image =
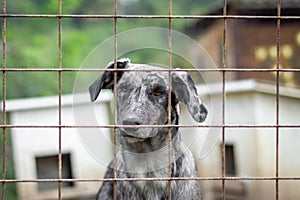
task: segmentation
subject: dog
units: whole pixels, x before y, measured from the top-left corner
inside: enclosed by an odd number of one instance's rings
[[[107,70],[96,80],[92,84],[89,88],[90,97],[92,102],[96,100],[99,94],[102,89],[110,89],[114,91],[115,83],[117,88],[117,93],[115,96],[117,103],[117,121],[118,125],[122,125],[118,130],[118,136],[120,136],[120,143],[115,162],[116,169],[114,172],[114,161],[111,162],[105,174],[105,178],[114,178],[114,173],[116,170],[116,177],[124,180],[119,180],[115,183],[111,181],[104,181],[97,195],[97,200],[102,200],[113,199],[115,193],[116,199],[147,200],[158,200],[167,199],[171,193],[171,199],[185,200],[196,200],[201,199],[199,181],[195,180],[171,180],[170,183],[171,192],[168,192],[168,176],[177,177],[192,178],[197,177],[197,170],[196,163],[191,153],[182,142],[178,131],[178,127],[159,127],[159,125],[166,125],[170,124],[168,119],[171,118],[171,125],[178,125],[179,121],[178,103],[181,102],[186,105],[190,114],[196,122],[202,122],[206,119],[208,112],[199,98],[193,81],[190,75],[185,72],[177,72],[159,71],[161,68],[144,64],[132,64],[129,59],[121,59],[107,65],[106,69],[114,69],[115,64],[118,69],[127,69],[118,71],[115,78],[113,70]],[[126,178],[166,178],[163,180],[126,180]],[[167,106],[171,95],[171,105]],[[142,125],[152,125],[147,127],[138,127]],[[168,116],[168,107],[172,108]],[[168,86],[171,81],[171,88]],[[116,187],[114,192],[114,183]],[[171,89],[170,95],[168,90]]]

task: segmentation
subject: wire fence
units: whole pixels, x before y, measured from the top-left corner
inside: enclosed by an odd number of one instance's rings
[[[1,192],[1,199],[5,200],[5,188],[6,184],[23,182],[25,183],[54,182],[58,183],[58,192],[57,199],[62,199],[62,182],[103,182],[107,181],[114,182],[114,197],[116,200],[116,183],[119,181],[168,181],[168,193],[169,199],[172,199],[171,194],[171,181],[190,180],[211,181],[215,180],[222,181],[222,199],[226,199],[226,181],[236,181],[240,180],[259,181],[274,181],[275,185],[275,195],[274,199],[278,200],[280,192],[279,181],[300,181],[300,176],[286,177],[281,177],[279,173],[279,146],[280,138],[279,130],[283,128],[300,128],[300,124],[288,125],[284,124],[280,124],[279,116],[280,106],[280,93],[279,74],[287,72],[300,72],[300,69],[290,68],[280,69],[281,24],[283,20],[299,20],[300,16],[281,16],[281,0],[277,1],[277,16],[271,16],[228,15],[227,4],[226,0],[223,1],[223,15],[173,15],[172,10],[172,0],[169,0],[169,15],[121,15],[117,13],[118,1],[114,1],[114,15],[78,15],[62,14],[62,0],[58,0],[59,13],[55,14],[8,14],[7,9],[6,0],[2,0],[3,8],[1,16],[2,20],[2,66],[1,71],[3,76],[2,85],[2,115],[3,121],[0,127],[3,131],[2,138],[2,172],[1,181],[2,185]],[[178,127],[201,128],[222,128],[222,175],[219,177],[197,177],[193,178],[179,177],[171,177],[171,148],[169,152],[168,178],[163,178],[159,177],[155,178],[119,178],[116,176],[117,162],[115,158],[114,167],[114,177],[107,179],[102,178],[88,179],[62,179],[62,129],[75,128],[109,128],[114,130],[114,156],[116,159],[117,133],[117,129],[121,127],[131,127],[133,126],[117,125],[117,103],[115,99],[114,104],[114,124],[105,126],[93,125],[79,126],[62,124],[62,74],[66,72],[103,72],[104,69],[91,68],[87,69],[77,68],[64,68],[62,62],[62,46],[62,35],[63,31],[62,18],[106,18],[114,20],[113,26],[114,34],[114,59],[115,63],[118,57],[117,52],[118,47],[117,38],[117,34],[119,19],[167,19],[169,32],[169,69],[158,69],[158,71],[169,72],[169,77],[172,71],[201,72],[220,72],[222,75],[222,124],[217,125],[213,124],[209,125],[171,125],[171,98],[169,98],[168,115],[168,124],[159,126],[169,128],[168,141],[171,145],[171,128]],[[59,121],[57,125],[11,125],[7,120],[7,110],[6,106],[7,96],[7,73],[12,73],[14,72],[30,73],[33,72],[50,72],[57,73],[57,81],[58,89]],[[236,124],[232,125],[226,124],[225,118],[226,94],[225,88],[226,82],[226,74],[231,72],[272,72],[276,73],[276,123],[271,125],[254,125]],[[52,179],[6,179],[6,147],[8,130],[13,128],[50,128],[58,130],[58,178]],[[49,68],[7,68],[7,37],[6,30],[8,18],[53,18],[57,19],[58,45],[58,62],[57,67]],[[172,23],[174,19],[219,19],[223,20],[222,67],[217,69],[172,69]],[[246,128],[274,128],[276,132],[275,150],[276,154],[275,159],[275,176],[269,177],[230,177],[226,176],[225,161],[225,154],[226,132],[226,128],[233,128],[237,129]],[[231,68],[226,64],[227,56],[227,45],[228,20],[238,20],[240,19],[269,19],[276,20],[276,45],[277,53],[276,68],[271,69],[253,68]],[[114,69],[110,69],[115,73],[115,83],[117,80],[117,71],[129,71],[126,69],[117,69],[115,64]],[[158,127],[149,125],[140,125],[141,128]],[[113,91],[117,92],[116,86]],[[169,96],[171,95],[170,89]]]

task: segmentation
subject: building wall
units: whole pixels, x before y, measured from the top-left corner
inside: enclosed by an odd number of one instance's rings
[[[226,53],[223,48],[224,44],[224,20],[216,20],[208,29],[203,31],[198,39],[199,44],[204,48],[215,63],[218,68],[221,68],[225,64],[227,68],[234,68],[237,64],[236,40],[235,29],[235,21],[229,20],[227,21],[226,42]],[[211,82],[219,82],[221,81],[215,74],[220,72],[210,72],[205,74],[206,80],[209,80]],[[197,64],[198,62],[201,68],[210,68],[210,66],[202,62],[207,59],[195,55],[194,58]],[[237,72],[230,72],[226,74],[226,80],[234,80],[237,76]],[[224,61],[224,53],[226,54],[226,58]]]
[[[200,30],[203,31],[198,40],[199,44],[201,44],[219,67],[223,67],[224,62],[228,68],[241,68],[245,69],[250,68],[275,69],[277,60],[277,24],[276,20],[238,19],[228,19],[226,22],[226,53],[226,60],[223,62],[224,48],[224,20],[216,20],[205,30]],[[300,50],[300,34],[298,21],[282,21],[280,28],[280,69],[289,69],[298,68],[300,60],[298,55]],[[268,72],[244,72],[227,72],[226,75],[227,80],[254,78],[261,81],[270,82],[276,82],[276,73]],[[284,73],[280,73],[279,82],[288,86],[294,86],[299,85],[300,75],[299,73],[291,72],[286,72]],[[205,63],[201,64],[205,59],[195,55],[195,59],[201,66],[205,67]],[[213,73],[207,73],[208,80],[215,81],[221,81],[214,79]]]
[[[225,143],[234,145],[236,168],[236,177],[275,177],[276,161],[275,155],[276,143],[276,128],[225,128]],[[226,96],[225,113],[226,113],[225,120],[228,125],[276,125],[276,96],[273,94],[255,91],[241,91],[239,92],[228,92]],[[279,176],[288,177],[300,176],[300,160],[297,155],[300,150],[300,130],[296,128],[279,128]],[[242,180],[240,181],[225,181],[227,199],[253,199],[262,200],[275,198],[275,180],[264,180],[260,181],[254,180]],[[220,139],[214,148],[205,158],[197,159],[199,167],[199,174],[203,177],[222,177],[222,155]],[[299,124],[300,114],[294,110],[299,108],[300,99],[286,96],[280,96],[279,100],[280,104],[279,118],[280,124],[285,125]],[[279,194],[281,199],[298,199],[300,195],[299,189],[300,181],[279,181]],[[216,181],[202,181],[201,183],[204,199],[218,199],[221,195],[222,181],[214,180]],[[218,105],[222,94],[214,94],[209,98],[203,97],[207,103],[211,98],[213,106],[215,101]],[[198,157],[201,146],[195,144],[191,147],[195,156]],[[183,109],[183,117],[187,117],[187,111]]]
[[[54,155],[58,154],[59,132],[59,128],[18,128],[11,130],[13,145],[14,159],[16,175],[18,179],[26,180],[37,179],[36,163],[35,157]],[[96,160],[79,136],[77,128],[61,128],[61,135],[62,153],[70,153],[73,178],[78,179],[78,178],[91,179],[102,178],[105,172],[106,166]],[[35,125],[39,126],[52,125],[58,125],[58,107],[50,107],[48,108],[15,111],[10,113],[10,120],[12,125]],[[27,200],[36,199],[57,199],[57,189],[42,191],[38,191],[38,183],[18,183],[18,189],[19,199]],[[63,188],[62,193],[63,197],[73,199],[81,197],[95,196],[100,186],[100,182],[75,182],[73,187],[67,188]],[[98,144],[98,148],[101,154],[109,160],[112,158],[112,150],[110,138],[110,133],[108,129],[102,129],[94,139]],[[72,105],[62,106],[62,125],[77,125],[74,120],[73,110]],[[109,124],[109,109],[108,104],[104,102],[95,106],[95,109],[99,110],[97,116],[101,124]],[[88,109],[89,104],[76,105],[82,117],[89,117],[89,113],[83,112]],[[89,133],[88,128],[85,132]]]

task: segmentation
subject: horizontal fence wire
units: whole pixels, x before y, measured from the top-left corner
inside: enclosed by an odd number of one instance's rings
[[[109,129],[120,128],[300,128],[300,124],[292,125],[294,124],[288,125],[246,125],[242,124],[240,125],[236,124],[230,125],[193,125],[195,124],[187,125],[11,125],[7,124],[9,125],[0,125],[0,128],[16,129],[19,128],[64,128],[68,129],[77,128],[105,128]]]
[[[82,14],[80,15],[60,14],[62,15],[56,14],[0,14],[0,17],[5,18],[90,18],[109,19],[113,19],[117,18],[122,19],[264,19],[268,20],[272,19],[275,20],[279,19],[286,20],[296,19],[299,20],[300,16],[275,16],[277,15],[271,16],[260,16],[254,15],[256,16],[246,15],[225,15],[227,16],[221,15],[171,15],[173,16],[167,15],[86,15]]]
[[[17,183],[21,182],[26,183],[53,182],[59,183],[58,192],[58,199],[62,199],[62,182],[114,182],[116,191],[116,181],[170,181],[200,180],[203,181],[222,181],[222,199],[226,199],[225,187],[226,181],[236,181],[240,180],[259,181],[275,181],[276,193],[275,199],[279,199],[279,181],[300,181],[300,176],[294,176],[284,177],[279,175],[279,144],[280,140],[279,133],[279,129],[284,128],[300,128],[300,124],[279,124],[279,112],[280,108],[279,103],[280,86],[279,81],[279,73],[283,72],[300,72],[300,68],[290,68],[280,69],[280,24],[282,20],[300,20],[300,16],[282,16],[281,11],[280,0],[278,0],[277,10],[278,9],[277,15],[272,16],[233,15],[227,14],[226,0],[224,0],[223,11],[223,15],[173,15],[169,7],[169,15],[123,15],[117,14],[116,1],[114,7],[114,14],[108,15],[62,14],[62,1],[59,0],[59,14],[6,14],[6,1],[3,0],[3,12],[0,16],[2,19],[2,67],[0,70],[3,74],[2,83],[2,96],[3,100],[2,107],[3,121],[0,127],[3,131],[2,152],[2,176],[0,182],[2,183],[1,196],[1,200],[5,199],[4,193],[5,183]],[[223,74],[222,107],[222,124],[210,125],[174,125],[170,124],[164,125],[138,125],[139,128],[210,128],[222,128],[222,176],[216,177],[197,177],[189,178],[185,177],[149,178],[119,178],[115,176],[114,178],[90,179],[81,178],[67,179],[62,179],[62,139],[61,133],[62,129],[79,128],[106,128],[115,130],[118,128],[133,128],[137,125],[116,125],[116,119],[114,125],[68,125],[62,123],[62,74],[69,72],[102,72],[104,71],[118,72],[135,71],[182,72],[219,72]],[[169,30],[172,31],[172,19],[215,19],[224,20],[223,45],[223,67],[214,69],[199,68],[187,69],[171,69],[171,61],[169,58],[169,69],[144,70],[137,69],[135,70],[129,69],[100,69],[96,67],[90,66],[92,68],[69,68],[62,65],[62,35],[63,31],[62,22],[63,18],[81,18],[110,19],[114,19],[114,33],[115,37],[114,52],[114,59],[116,62],[117,54],[117,40],[116,36],[118,23],[118,19],[165,19],[169,20]],[[6,74],[15,72],[49,72],[58,73],[59,119],[58,125],[15,125],[7,124],[6,119],[7,110],[6,109]],[[17,128],[51,128],[58,129],[59,140],[58,171],[59,172],[58,179],[7,179],[5,170],[6,168],[5,160],[6,148],[6,135],[7,129],[14,129]],[[231,125],[225,123],[225,98],[226,96],[225,83],[226,85],[225,74],[229,72],[276,72],[276,124],[270,124],[255,125],[247,124],[235,124]],[[7,18],[52,18],[58,20],[58,61],[58,67],[41,68],[38,66],[37,68],[21,66],[7,67],[6,59],[7,55],[6,44],[6,22]],[[226,42],[227,20],[235,20],[238,19],[249,19],[272,20],[277,22],[277,67],[272,69],[262,68],[231,68],[225,64],[226,58]],[[245,128],[276,128],[276,150],[275,164],[276,162],[275,176],[247,177],[228,177],[225,173],[225,129],[234,128],[238,129]],[[169,35],[170,44],[169,51],[171,52],[172,41]],[[116,147],[116,130],[114,136],[114,142]],[[172,193],[169,185],[169,195]],[[170,7],[171,7],[172,0],[170,0]],[[116,117],[116,108],[114,111]]]
[[[277,180],[284,181],[296,181],[300,180],[300,176],[286,177],[253,177],[255,176],[249,177],[232,177],[227,176],[223,177],[191,177],[193,178],[187,177],[178,177],[156,178],[96,178],[98,179],[88,178],[90,179],[85,178],[75,179],[77,178],[67,179],[11,179],[1,180],[1,182],[6,183],[15,183],[22,182],[26,183],[35,182],[106,182],[125,181],[132,181],[130,182],[137,181],[185,181],[190,180],[217,181],[223,180],[230,181],[236,181],[241,180],[248,181],[246,180],[253,181],[273,181]]]
[[[219,73],[226,72],[300,72],[300,68],[293,68],[277,69],[269,68],[271,69],[265,68],[219,68],[213,69],[199,68],[181,69],[175,68],[177,69],[156,69],[152,70],[148,69],[116,69],[84,68],[85,69],[79,68],[27,68],[7,68],[5,69],[1,68],[0,71],[5,72],[105,72],[103,71],[112,72],[126,72],[130,71],[145,72],[151,72],[149,71],[156,72],[170,72],[168,71],[177,72],[221,72]]]

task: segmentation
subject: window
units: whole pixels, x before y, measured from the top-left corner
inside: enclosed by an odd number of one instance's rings
[[[50,156],[36,157],[36,162],[37,178],[40,179],[53,179],[58,178],[58,155],[52,155]],[[70,153],[66,154],[62,154],[62,178],[68,179],[72,179],[73,178],[72,173],[71,161],[70,156],[71,158]],[[58,185],[57,182],[38,182],[38,189],[40,190],[57,189]],[[62,182],[62,187],[70,187],[74,186],[74,182]]]
[[[235,160],[234,145],[230,144],[225,144],[225,172],[227,176],[235,176],[236,174]]]

